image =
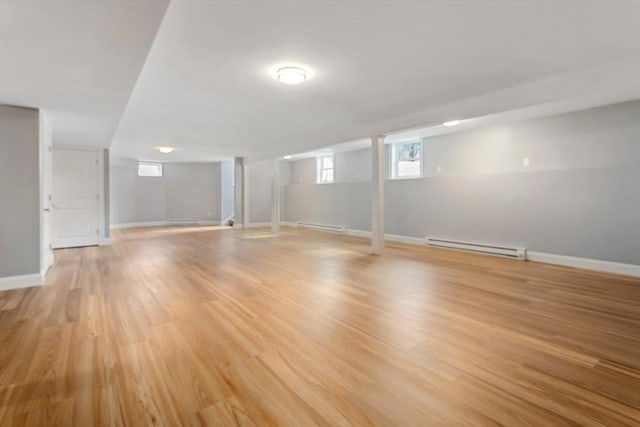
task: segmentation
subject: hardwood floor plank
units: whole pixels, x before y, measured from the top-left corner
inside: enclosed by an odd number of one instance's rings
[[[115,231],[111,246],[59,250],[44,287],[0,292],[0,426],[46,425],[173,426],[400,426],[412,425],[513,426],[640,426],[640,279],[438,249],[389,244],[385,256],[371,256],[365,239],[283,227],[278,237],[263,230],[224,230],[214,227],[166,227]]]

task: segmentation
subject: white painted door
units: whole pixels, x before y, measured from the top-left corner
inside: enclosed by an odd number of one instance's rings
[[[93,150],[53,148],[53,190],[52,194],[53,222],[53,248],[59,248],[98,245],[99,234],[98,219],[99,215],[98,160],[98,152]]]

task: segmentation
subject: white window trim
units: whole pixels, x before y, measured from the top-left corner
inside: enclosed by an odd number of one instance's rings
[[[163,164],[160,162],[143,161],[139,161],[138,163],[136,173],[137,171],[137,176],[143,178],[163,178],[164,176],[164,171]],[[160,168],[160,175],[158,176],[146,175],[140,175],[140,173],[139,169],[140,165],[148,165],[159,166]]]
[[[405,141],[394,143],[388,144],[388,169],[387,180],[401,180],[420,179],[424,177],[424,143],[422,139],[418,140],[412,141]],[[400,145],[407,144],[409,143],[420,143],[420,172],[418,175],[410,176],[397,176],[396,165],[396,159],[397,151],[395,148]]]
[[[317,166],[316,171],[316,184],[332,184],[336,182],[335,180],[336,174],[335,154],[327,154],[325,155],[321,155],[317,157],[317,163],[316,161]],[[333,181],[323,182],[322,179],[322,170],[323,172],[322,164],[322,160],[327,157],[331,157],[333,161]]]

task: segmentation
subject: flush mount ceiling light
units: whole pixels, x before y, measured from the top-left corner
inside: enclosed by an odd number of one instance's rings
[[[307,79],[307,74],[305,70],[301,68],[297,67],[284,67],[277,70],[277,80],[283,83],[290,84],[299,84],[303,82]]]
[[[461,123],[461,121],[459,120],[451,120],[453,121],[448,121],[443,123],[443,126],[450,127],[455,126]]]
[[[292,155],[287,155],[283,156],[283,159],[287,160],[292,159]]]
[[[173,152],[175,148],[163,146],[161,147],[154,147],[162,153],[167,154],[169,154]]]

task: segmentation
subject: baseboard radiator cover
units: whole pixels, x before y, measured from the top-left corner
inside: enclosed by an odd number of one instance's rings
[[[336,233],[345,233],[347,227],[343,226],[331,225],[309,222],[299,221],[295,224],[299,227],[312,229]]]
[[[460,241],[449,239],[436,238],[432,237],[427,237],[426,242],[428,246],[439,247],[466,251],[480,253],[508,258],[522,260],[526,260],[526,248],[511,247],[500,245],[484,244]]]

